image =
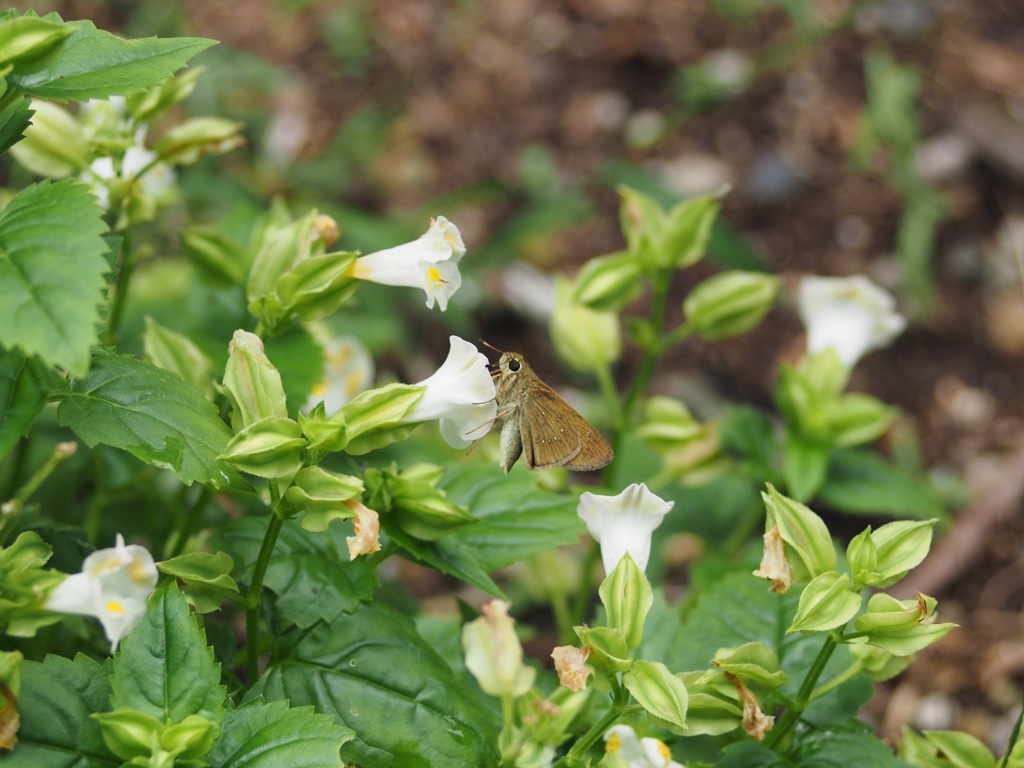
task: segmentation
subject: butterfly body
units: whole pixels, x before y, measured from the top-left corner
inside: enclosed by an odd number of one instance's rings
[[[491,371],[496,380],[497,422],[502,425],[499,446],[501,466],[507,473],[521,454],[531,470],[562,466],[579,472],[602,468],[613,460],[614,454],[604,437],[554,391],[540,380],[520,354],[506,351]]]

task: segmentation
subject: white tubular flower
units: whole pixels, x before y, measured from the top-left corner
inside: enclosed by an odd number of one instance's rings
[[[630,768],[686,768],[681,764],[673,760],[668,746],[658,739],[651,737],[639,738],[634,730],[629,726],[620,724],[612,727],[605,733],[606,751],[615,753],[627,763]]]
[[[432,220],[429,230],[415,241],[361,257],[353,265],[351,275],[356,278],[386,285],[422,288],[426,294],[426,306],[432,309],[436,301],[444,312],[448,301],[461,285],[461,275],[458,268],[458,264],[466,250],[457,227],[441,215]]]
[[[453,335],[450,339],[450,351],[444,363],[433,375],[417,384],[426,388],[421,399],[403,421],[410,423],[439,419],[442,437],[452,448],[464,448],[487,433],[496,414],[495,385],[489,372],[487,358],[471,343]]]
[[[798,294],[798,310],[807,331],[807,348],[809,354],[816,354],[829,347],[834,348],[844,366],[851,370],[865,353],[887,345],[905,329],[906,321],[895,309],[895,300],[892,295],[862,275],[845,278],[806,276],[801,282]]]
[[[615,496],[600,496],[586,491],[580,496],[577,513],[586,524],[591,535],[600,544],[603,563],[607,574],[611,573],[627,551],[642,571],[649,560],[652,533],[661,523],[664,517],[674,506],[674,502],[666,502],[648,490],[644,483],[629,485],[624,491]]]
[[[81,573],[70,575],[51,592],[45,605],[46,609],[57,612],[94,616],[99,619],[112,645],[111,653],[116,650],[120,640],[136,626],[144,615],[146,602],[156,586],[158,574],[152,555],[146,548],[139,545],[126,546],[123,537],[118,533],[115,547],[96,551],[85,559]]]
[[[326,413],[329,417],[370,385],[374,375],[374,364],[370,355],[363,345],[354,336],[340,336],[323,343],[325,362],[323,378],[313,388],[302,410],[306,414],[320,401],[324,402]]]
[[[482,606],[482,616],[462,626],[462,643],[466,667],[476,679],[484,692],[492,696],[522,696],[531,689],[535,676],[535,669],[523,663],[523,650],[514,628],[515,622],[508,614],[509,603],[493,600]]]

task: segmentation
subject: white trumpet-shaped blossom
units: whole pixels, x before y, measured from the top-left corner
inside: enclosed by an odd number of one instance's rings
[[[437,303],[442,311],[446,309],[448,301],[462,284],[458,264],[466,250],[458,228],[443,216],[432,219],[429,229],[417,240],[367,255],[359,258],[354,262],[351,273],[356,278],[386,285],[422,288],[426,294],[426,306],[431,309]]]
[[[896,311],[894,297],[864,276],[859,275],[847,278],[808,276],[801,281],[798,294],[798,310],[807,332],[807,350],[812,356],[832,346],[846,369],[852,369],[865,353],[887,345],[904,330],[907,320]]]
[[[450,351],[445,361],[433,375],[416,384],[425,388],[422,398],[404,419],[408,423],[439,420],[442,437],[452,448],[464,448],[487,433],[496,415],[495,386],[489,371],[487,358],[471,343],[453,335],[450,339]]]
[[[591,535],[600,545],[602,558],[606,573],[610,574],[627,551],[642,571],[649,560],[652,533],[661,523],[664,517],[674,506],[674,502],[666,502],[649,490],[644,483],[630,485],[617,496],[601,496],[586,491],[580,496],[577,513],[586,524]]]
[[[123,537],[118,533],[115,546],[94,552],[84,560],[82,572],[70,575],[51,592],[45,604],[46,609],[57,612],[92,616],[99,619],[112,645],[112,652],[116,651],[118,644],[141,620],[145,612],[146,602],[156,587],[158,574],[152,555],[145,547],[138,545],[126,546]]]

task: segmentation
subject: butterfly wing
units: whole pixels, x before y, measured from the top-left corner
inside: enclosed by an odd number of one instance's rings
[[[579,414],[564,402],[560,396],[538,380],[527,395],[523,397],[519,422],[524,459],[531,468],[538,469],[561,466],[578,471],[586,471],[602,468],[614,459],[613,451],[601,433],[592,426]]]

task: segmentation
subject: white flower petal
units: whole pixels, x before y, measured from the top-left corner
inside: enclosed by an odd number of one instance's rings
[[[661,524],[665,514],[674,507],[674,502],[667,502],[651,492],[642,484],[631,484],[617,496],[600,496],[586,491],[580,497],[577,513],[586,524],[590,533],[601,546],[602,558],[606,573],[612,572],[624,554],[628,552],[641,569],[644,570],[649,559],[652,532]]]
[[[852,368],[866,352],[888,345],[906,327],[906,321],[895,309],[895,298],[862,275],[846,278],[808,276],[801,281],[798,297],[799,312],[807,331],[808,354],[816,354],[829,347],[834,348],[845,367]]]
[[[480,435],[479,430],[492,421],[496,413],[495,392],[493,380],[487,368],[487,358],[472,344],[454,335],[450,339],[450,350],[444,364],[431,376],[417,384],[426,388],[422,397],[404,421],[411,423],[439,419],[442,435],[448,444],[455,448],[465,448]]]
[[[444,311],[449,299],[462,283],[457,264],[466,251],[457,227],[442,216],[433,219],[427,232],[415,241],[360,257],[353,265],[352,274],[355,278],[392,286],[423,288],[427,296],[426,303],[431,309],[436,301]]]

